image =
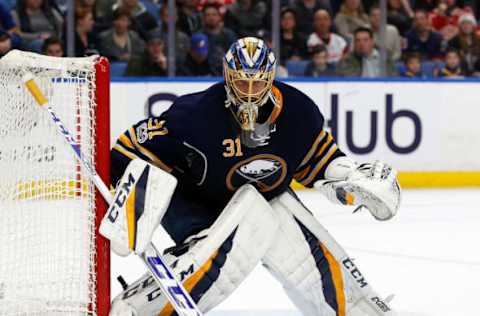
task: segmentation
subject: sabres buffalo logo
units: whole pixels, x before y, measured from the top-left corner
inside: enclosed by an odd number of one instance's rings
[[[277,156],[268,154],[263,154],[254,156],[239,162],[232,167],[227,175],[226,182],[227,187],[234,192],[239,187],[247,183],[254,185],[261,192],[268,192],[273,190],[281,184],[285,179],[287,171],[285,160]]]

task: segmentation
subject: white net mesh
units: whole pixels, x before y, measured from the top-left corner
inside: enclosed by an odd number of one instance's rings
[[[96,315],[94,262],[95,248],[94,221],[95,217],[95,201],[94,186],[73,155],[71,150],[58,132],[47,111],[39,107],[23,85],[22,79],[25,69],[34,74],[37,83],[45,94],[59,117],[81,145],[81,150],[89,161],[94,165],[95,79],[95,58],[60,59],[15,51],[0,59],[0,226],[2,230],[0,234],[0,315]]]

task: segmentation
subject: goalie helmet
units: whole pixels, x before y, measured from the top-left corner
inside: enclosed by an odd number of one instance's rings
[[[231,45],[224,58],[223,67],[223,71],[227,96],[227,106],[231,106],[235,116],[244,131],[253,131],[257,120],[259,107],[265,104],[269,98],[271,94],[272,85],[275,73],[276,61],[275,57],[272,51],[263,40],[253,37],[246,37],[238,40]]]

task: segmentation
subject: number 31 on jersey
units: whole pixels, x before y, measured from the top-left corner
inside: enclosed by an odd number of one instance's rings
[[[237,139],[224,139],[222,143],[222,145],[226,146],[224,153],[223,151],[223,156],[227,158],[234,157],[234,156],[239,157],[243,156],[243,153],[241,147],[241,143],[240,138],[235,138]]]

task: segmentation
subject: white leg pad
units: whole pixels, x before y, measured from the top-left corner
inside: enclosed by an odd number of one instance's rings
[[[358,316],[393,316],[397,313],[377,295],[363,276],[352,260],[325,229],[301,203],[291,194],[287,192],[270,202],[279,219],[280,225],[277,238],[262,260],[267,268],[283,285],[288,295],[304,315],[319,316],[335,316],[339,315]]]
[[[265,199],[250,185],[244,185],[236,193],[218,218],[210,228],[188,239],[185,245],[179,247],[165,257],[177,275],[198,305],[202,312],[207,312],[217,305],[232,293],[260,261],[272,243],[278,228],[278,221],[273,210]],[[123,305],[128,304],[138,316],[149,315],[170,315],[173,310],[170,305],[160,293],[159,289],[151,277],[145,275],[117,297],[113,302],[121,301]],[[116,316],[126,316],[117,313]]]

